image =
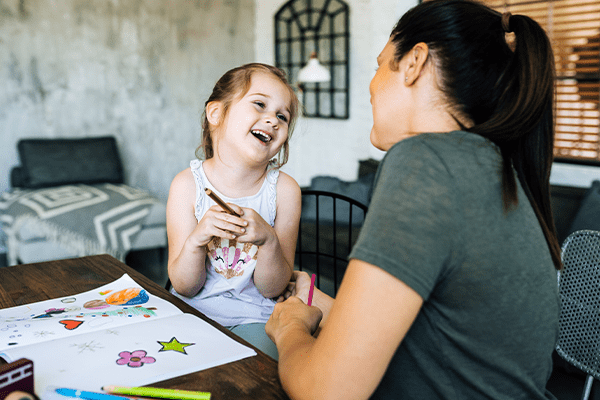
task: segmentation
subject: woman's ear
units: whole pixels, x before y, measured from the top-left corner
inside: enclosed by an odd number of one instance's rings
[[[219,101],[212,101],[207,104],[205,112],[206,113],[206,117],[209,123],[214,126],[218,126],[220,124],[223,110],[223,104]]]
[[[406,63],[405,80],[406,84],[409,86],[415,83],[415,82],[421,75],[425,66],[429,54],[429,50],[427,44],[420,42],[415,45],[410,51],[407,56],[409,61]]]

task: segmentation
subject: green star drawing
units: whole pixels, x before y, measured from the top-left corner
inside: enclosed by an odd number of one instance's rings
[[[180,343],[174,336],[169,342],[165,342],[157,341],[161,346],[163,346],[159,351],[159,352],[172,350],[172,351],[176,351],[187,355],[187,352],[185,351],[185,347],[188,346],[194,345],[196,343]]]

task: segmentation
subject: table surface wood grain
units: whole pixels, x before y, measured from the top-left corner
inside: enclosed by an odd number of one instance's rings
[[[99,255],[86,257],[20,265],[0,268],[0,309],[81,293],[114,281],[126,273],[147,291],[174,304],[184,312],[194,314],[214,326],[222,332],[256,351],[258,355],[234,362],[152,384],[151,386],[178,389],[205,391],[211,392],[213,400],[226,399],[265,399],[288,399],[279,381],[276,361],[176,297],[157,284],[138,272],[109,255]]]

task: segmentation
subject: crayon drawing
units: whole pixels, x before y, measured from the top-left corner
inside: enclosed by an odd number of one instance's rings
[[[128,288],[114,293],[108,296],[105,300],[108,304],[115,305],[137,305],[146,303],[150,299],[147,293],[144,289],[138,288]]]
[[[136,350],[132,352],[127,351],[123,351],[119,353],[119,359],[115,362],[119,365],[127,365],[128,367],[135,368],[141,367],[145,364],[151,364],[157,361],[154,357],[147,356],[147,352],[144,350]]]
[[[80,390],[99,391],[103,385],[141,386],[256,355],[253,350],[237,342],[202,319],[190,314],[185,314],[170,302],[148,293],[148,301],[142,305],[112,305],[106,299],[112,295],[126,303],[139,296],[143,289],[133,290],[137,285],[129,276],[123,275],[120,279],[87,292],[64,298],[76,298],[75,302],[64,304],[60,298],[27,305],[27,311],[21,306],[0,310],[0,354],[8,361],[24,358],[31,359],[35,365],[35,392],[43,394],[48,386],[61,387],[73,387]],[[99,310],[85,309],[84,304],[93,300],[102,300],[111,306]],[[32,317],[46,314],[50,316],[36,319]],[[79,311],[73,312],[74,307],[79,307]]]
[[[187,355],[187,353],[185,349],[185,347],[195,345],[195,343],[185,343],[179,342],[174,336],[170,341],[166,342],[158,341],[158,342],[162,347],[159,351],[159,352],[168,351],[173,351],[182,353],[186,355]]]
[[[69,320],[60,320],[59,323],[64,325],[65,328],[69,330],[73,330],[78,328],[79,326],[83,324],[83,321]]]

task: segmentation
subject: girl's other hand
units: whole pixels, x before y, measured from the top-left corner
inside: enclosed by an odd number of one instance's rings
[[[187,239],[193,241],[193,246],[201,247],[205,246],[211,241],[213,237],[219,237],[229,239],[235,239],[246,232],[248,222],[240,217],[226,213],[218,204],[210,207]],[[239,214],[243,216],[244,212],[240,207],[232,204],[227,204]]]
[[[305,303],[307,303],[310,289],[311,282],[311,278],[306,272],[294,270],[291,278],[285,291],[277,300],[278,303],[286,300],[291,296],[295,296],[301,299]]]
[[[236,239],[240,242],[251,243],[259,247],[272,240],[277,240],[277,235],[273,227],[270,226],[254,209],[248,208],[243,208],[243,219],[248,223],[245,227],[245,232]]]
[[[293,296],[283,302],[276,304],[274,310],[266,324],[265,329],[267,334],[276,345],[277,339],[289,329],[300,329],[312,335],[317,329],[321,320],[323,315],[320,309],[314,306],[308,306],[298,298]]]

